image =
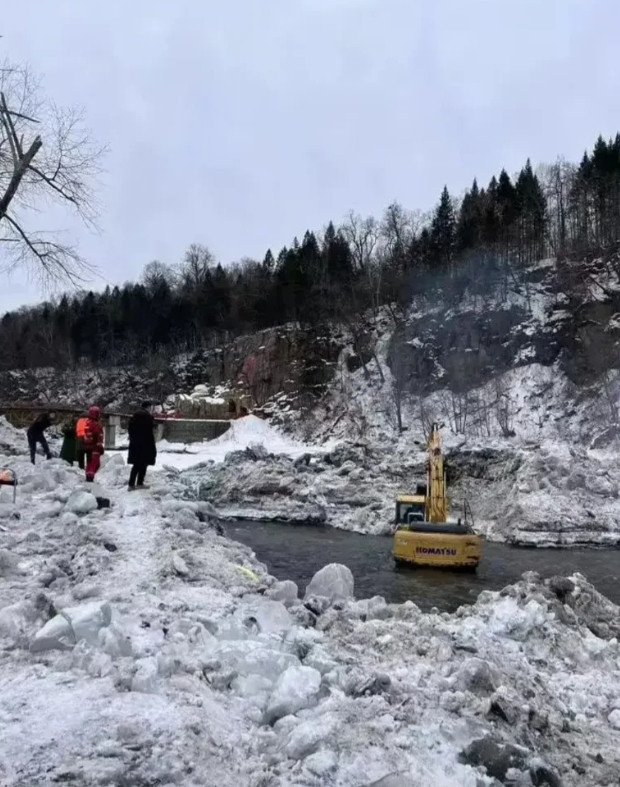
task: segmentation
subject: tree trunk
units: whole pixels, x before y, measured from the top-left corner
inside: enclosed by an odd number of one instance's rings
[[[5,193],[0,200],[0,220],[2,220],[6,214],[9,206],[16,193],[19,186],[32,161],[43,144],[41,138],[37,136],[32,143],[30,147],[23,156],[21,156],[14,171]]]

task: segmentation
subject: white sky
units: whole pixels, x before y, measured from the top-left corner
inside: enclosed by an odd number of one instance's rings
[[[110,0],[98,4],[77,0],[24,0],[2,8],[0,52],[12,60],[29,63],[44,79],[46,94],[60,104],[81,104],[99,141],[110,145],[102,191],[101,235],[91,235],[68,215],[40,216],[42,228],[64,229],[102,274],[95,287],[136,278],[151,259],[177,263],[190,242],[206,243],[224,263],[246,256],[262,258],[268,247],[277,250],[308,229],[320,229],[331,219],[338,221],[351,209],[376,216],[395,198],[409,208],[432,208],[444,184],[457,195],[477,176],[483,184],[504,166],[512,173],[530,156],[535,164],[561,155],[576,161],[601,132],[608,137],[620,130],[620,2],[616,0],[173,0]],[[37,300],[42,294],[22,277],[0,278],[0,311]]]

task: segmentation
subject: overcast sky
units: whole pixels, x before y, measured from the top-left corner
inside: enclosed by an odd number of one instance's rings
[[[609,136],[620,130],[620,0],[137,0],[94,3],[81,0],[23,0],[2,7],[0,51],[11,60],[26,62],[43,77],[46,94],[60,104],[82,105],[97,139],[110,147],[102,190],[101,235],[92,235],[68,216],[53,225],[77,240],[84,255],[102,272],[94,288],[137,278],[148,261],[178,262],[190,242],[206,243],[223,263],[247,256],[262,258],[268,246],[275,251],[308,228],[320,230],[330,219],[338,221],[351,209],[376,216],[395,198],[409,208],[432,208],[444,184],[457,195],[477,176],[482,183],[504,166],[512,173],[530,156],[534,163],[554,160],[558,155],[577,160],[599,133]],[[0,311],[38,300],[40,293],[21,276],[0,277]],[[49,229],[52,218],[41,215],[41,226]]]

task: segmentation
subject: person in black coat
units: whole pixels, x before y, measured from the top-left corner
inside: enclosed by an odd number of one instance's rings
[[[30,453],[31,462],[35,465],[35,460],[37,445],[38,442],[43,449],[45,455],[48,460],[52,458],[52,456],[44,432],[55,420],[55,415],[49,412],[45,412],[37,416],[27,431],[27,437]]]
[[[138,488],[146,488],[144,481],[148,466],[155,465],[157,452],[156,448],[154,431],[155,425],[154,419],[150,411],[150,402],[143,402],[140,409],[131,416],[128,426],[129,443],[128,462],[132,467],[129,479],[129,491]]]

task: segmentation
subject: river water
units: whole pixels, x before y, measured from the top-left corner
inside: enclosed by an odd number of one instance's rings
[[[363,535],[327,527],[237,521],[225,525],[226,535],[251,547],[260,561],[266,564],[271,574],[280,579],[291,579],[297,583],[302,594],[314,573],[330,562],[344,563],[352,570],[355,581],[355,596],[361,599],[381,594],[388,602],[401,603],[410,599],[425,611],[435,607],[443,611],[452,611],[462,604],[472,603],[483,589],[497,590],[518,580],[525,571],[538,571],[543,577],[571,574],[579,570],[602,593],[620,605],[620,550],[596,550],[525,549],[497,543],[483,542],[481,562],[476,573],[467,573],[428,569],[396,568],[391,553],[392,537]]]

